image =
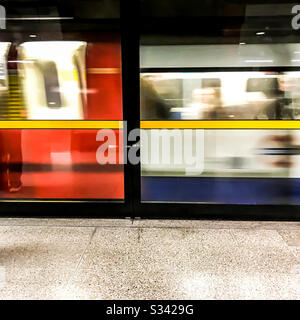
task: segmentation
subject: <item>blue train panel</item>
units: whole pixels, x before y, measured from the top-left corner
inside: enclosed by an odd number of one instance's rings
[[[288,178],[220,178],[181,177],[142,177],[142,201],[147,202],[184,202],[234,204],[260,204],[264,205],[277,204],[300,204],[300,179]]]

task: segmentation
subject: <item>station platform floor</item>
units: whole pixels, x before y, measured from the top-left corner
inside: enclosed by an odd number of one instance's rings
[[[0,299],[125,299],[259,299],[300,299],[300,222],[253,222],[217,221],[152,220],[40,219],[13,219],[1,218],[0,223]]]

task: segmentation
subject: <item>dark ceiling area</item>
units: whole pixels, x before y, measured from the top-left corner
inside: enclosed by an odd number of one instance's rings
[[[253,7],[256,7],[257,14],[272,15],[277,10],[276,6],[280,7],[280,13],[288,14],[291,5],[297,4],[297,1],[283,0],[221,0],[162,0],[140,0],[141,6],[141,17],[164,17],[168,18],[173,17],[188,17],[221,16],[243,16],[252,9],[252,14],[254,14]]]
[[[112,31],[113,32],[121,32],[122,21],[134,20],[135,25],[141,36],[141,44],[163,44],[232,43],[246,42],[251,43],[279,43],[300,42],[300,31],[291,29],[291,21],[293,17],[291,9],[298,2],[286,0],[266,0],[262,1],[238,0],[17,0],[5,0],[0,3],[6,8],[7,18],[7,30],[0,30],[0,37],[5,40],[12,34],[36,32],[54,34]],[[124,13],[123,9],[129,1],[133,8],[130,19],[123,18],[128,12]],[[258,37],[257,32],[265,33]]]
[[[63,17],[64,16],[72,17],[75,19],[119,19],[120,15],[120,0],[38,0],[7,0],[0,3],[6,8],[7,13],[7,17],[41,17],[46,16],[50,17],[59,16]]]
[[[201,1],[191,0],[166,0],[162,1],[156,0],[141,0],[141,40],[143,44],[181,44],[238,43],[242,42],[251,43],[279,43],[300,42],[300,31],[294,30],[291,25],[291,21],[293,17],[292,8],[296,3],[295,1],[271,0],[260,1],[234,0],[205,0]],[[256,35],[260,32],[260,36]]]
[[[0,3],[6,8],[6,30],[0,30],[0,37],[2,41],[20,41],[29,34],[33,33],[41,35],[38,39],[45,40],[58,40],[69,39],[72,33],[74,38],[78,37],[78,34],[102,32],[120,32],[120,0],[27,0],[7,0]]]

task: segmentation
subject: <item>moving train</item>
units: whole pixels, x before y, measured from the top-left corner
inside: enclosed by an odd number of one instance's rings
[[[266,45],[241,45],[160,46],[141,46],[141,121],[148,121],[177,121],[198,121],[200,126],[193,129],[178,129],[175,136],[165,140],[166,131],[163,126],[159,129],[145,130],[142,136],[141,150],[142,202],[170,202],[248,204],[300,204],[300,135],[298,130],[248,129],[222,129],[222,121],[298,120],[300,115],[300,58],[300,46],[296,44]],[[123,120],[120,39],[96,42],[74,41],[32,41],[19,44],[0,43],[1,120]],[[100,166],[96,160],[96,152],[100,142],[96,140],[97,130],[79,129],[53,129],[0,129],[1,161],[1,198],[7,199],[110,199],[123,201],[124,197],[124,169],[121,161],[114,165]],[[201,121],[210,120],[213,128],[201,129]],[[120,142],[113,146],[119,154],[124,149]],[[155,140],[160,148],[154,150],[151,145]],[[163,151],[167,156],[167,162],[163,162]],[[122,131],[116,130],[116,135],[121,135]],[[178,141],[183,141],[178,149]]]
[[[120,161],[115,165],[100,166],[96,160],[96,152],[100,144],[96,139],[98,129],[64,129],[63,123],[67,120],[123,120],[122,101],[121,50],[119,37],[113,36],[99,35],[99,41],[34,41],[19,43],[0,42],[0,89],[1,101],[0,120],[19,121],[33,120],[40,124],[39,129],[32,128],[28,129],[0,129],[0,145],[1,199],[8,199],[110,199],[120,201],[124,198],[124,174],[123,165]],[[44,120],[62,120],[58,130],[54,128],[43,129]],[[119,145],[117,138],[117,154],[124,148]],[[116,130],[116,135],[123,134]]]
[[[142,141],[142,201],[147,202],[175,202],[241,204],[300,204],[300,130],[286,130],[283,125],[281,130],[267,129],[248,129],[241,124],[240,128],[230,129],[228,122],[236,123],[241,120],[279,120],[300,120],[300,44],[281,44],[259,45],[242,43],[239,45],[141,46],[141,116],[144,121],[163,121],[160,129],[145,130]],[[168,121],[175,121],[180,129],[180,121],[185,121],[187,127],[183,129],[164,130],[163,124],[168,125]],[[203,159],[202,164],[190,160],[195,157],[197,150]],[[200,124],[207,120],[211,121],[209,126],[203,131]],[[163,150],[170,150],[171,155],[166,162]],[[153,149],[152,140],[159,141],[160,147]],[[198,121],[197,125],[188,130],[191,120]],[[225,120],[227,129],[221,128]],[[196,140],[196,134],[204,138]],[[166,135],[172,136],[174,132],[174,137],[167,139]],[[191,130],[193,134],[185,136]]]

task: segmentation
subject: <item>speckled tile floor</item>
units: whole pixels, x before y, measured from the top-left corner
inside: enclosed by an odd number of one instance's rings
[[[284,222],[247,222],[225,221],[130,220],[4,219],[0,219],[0,299],[296,299],[300,299],[300,223]]]

